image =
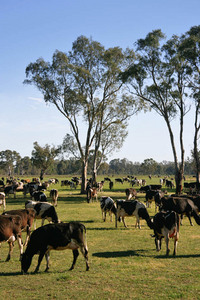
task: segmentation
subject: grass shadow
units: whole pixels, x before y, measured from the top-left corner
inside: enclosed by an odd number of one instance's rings
[[[177,256],[170,255],[168,256],[164,255],[160,255],[154,256],[154,258],[161,259],[167,259],[172,258],[176,259],[187,258],[199,258],[200,256],[200,254],[187,254],[189,255],[185,254],[187,255],[175,255]]]
[[[0,272],[0,276],[9,276],[7,277],[12,276],[16,276],[23,275],[22,272]]]
[[[141,254],[143,253],[141,252],[147,252],[144,250],[129,250],[125,251],[119,251],[105,252],[101,252],[93,253],[92,256],[103,258],[112,258],[121,257],[138,256],[145,256]]]
[[[116,230],[118,229],[114,227],[112,228],[103,227],[99,228],[95,227],[96,228],[87,228],[87,230],[94,230],[101,231],[104,230],[102,231],[106,230],[104,231],[109,230]]]

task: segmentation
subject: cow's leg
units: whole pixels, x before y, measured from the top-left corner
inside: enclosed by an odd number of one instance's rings
[[[9,251],[8,255],[6,259],[6,263],[7,262],[10,260],[13,249],[13,242],[8,242],[9,246]]]
[[[43,249],[41,250],[40,251],[39,258],[38,259],[38,263],[34,272],[35,273],[37,273],[39,270],[40,265],[43,258],[47,250],[48,249]]]
[[[27,225],[26,233],[27,233],[26,239],[24,244],[25,248],[27,244],[31,233],[30,227]]]
[[[112,223],[112,212],[111,211],[109,212],[110,216],[110,220]]]
[[[71,268],[68,270],[73,270],[78,256],[79,256],[79,253],[77,249],[75,250],[73,250],[73,260]]]
[[[125,222],[125,217],[122,217],[122,220],[125,228],[126,227],[127,229],[127,226]]]
[[[80,249],[85,259],[86,263],[86,271],[90,270],[89,269],[88,256],[88,251],[87,246],[85,246],[87,247],[83,246],[81,247],[80,248]],[[74,264],[75,266],[75,263]]]
[[[16,239],[14,235],[10,237],[8,241],[9,247],[9,251],[8,255],[6,259],[6,262],[10,260],[12,252],[13,252],[14,242]]]
[[[186,215],[188,218],[191,226],[193,226],[193,224],[191,220],[191,216],[190,213],[187,213]]]
[[[48,272],[49,268],[49,261],[50,255],[50,251],[49,251],[45,253],[46,263],[46,267],[45,272]]]
[[[104,211],[104,218],[103,219],[105,223],[106,220],[106,211]]]
[[[180,223],[182,226],[183,215],[184,214],[181,214]]]
[[[177,250],[177,246],[179,237],[179,233],[178,231],[174,237],[174,250],[173,255],[176,256]]]
[[[165,238],[166,248],[166,256],[168,256],[170,251],[169,246],[169,235],[167,234],[165,234]]]
[[[136,217],[136,223],[135,228],[137,228],[137,225],[139,229],[141,229],[140,222],[140,218],[138,217]]]
[[[18,235],[17,238],[18,243],[20,251],[20,261],[21,261],[23,253],[23,244],[22,240],[21,235]]]
[[[117,228],[118,215],[116,212],[115,219],[115,227]]]

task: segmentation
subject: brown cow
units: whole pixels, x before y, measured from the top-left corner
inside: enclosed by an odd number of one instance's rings
[[[26,231],[27,234],[26,239],[24,245],[25,246],[27,245],[31,232],[31,228],[34,221],[35,216],[35,212],[33,208],[27,208],[29,209],[24,209],[12,210],[4,212],[3,215],[10,215],[14,216],[16,215],[20,216],[22,221],[21,226],[21,231]]]
[[[0,215],[0,243],[4,241],[7,241],[9,245],[9,252],[6,261],[9,261],[11,257],[12,251],[13,251],[14,241],[17,240],[19,245],[20,251],[20,261],[23,251],[23,246],[21,238],[21,234],[22,220],[20,216],[18,215],[13,216],[9,215]]]

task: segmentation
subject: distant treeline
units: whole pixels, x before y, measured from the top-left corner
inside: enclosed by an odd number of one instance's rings
[[[171,175],[175,175],[174,163],[169,161],[157,162],[152,159],[145,159],[142,163],[129,161],[129,160],[125,158],[123,159],[113,159],[108,163],[106,162],[102,163],[98,171],[98,175],[114,174],[137,175]],[[48,175],[54,174],[57,175],[64,175],[81,174],[81,160],[71,158],[69,159],[55,160],[45,173]],[[0,174],[8,176],[11,170],[11,175],[39,175],[40,170],[35,167],[32,161],[29,157],[25,157],[18,160],[11,168],[3,164],[0,163]],[[185,175],[195,175],[195,173],[193,161],[188,159],[185,163]],[[92,171],[92,160],[88,167],[88,175],[90,175]]]

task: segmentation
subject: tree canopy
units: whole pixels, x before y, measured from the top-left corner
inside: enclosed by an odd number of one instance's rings
[[[42,92],[45,101],[54,104],[59,111],[70,122],[72,135],[75,139],[78,151],[83,164],[82,173],[82,187],[81,191],[85,192],[89,152],[93,148],[97,154],[100,147],[104,155],[105,148],[112,148],[115,141],[119,147],[127,134],[126,130],[128,118],[138,111],[137,103],[131,95],[123,94],[122,89],[123,84],[119,79],[119,73],[125,70],[130,60],[134,57],[134,53],[128,49],[125,51],[118,47],[106,49],[98,42],[94,41],[83,36],[79,36],[72,46],[72,50],[66,53],[56,50],[52,59],[52,63],[44,61],[41,57],[34,63],[30,63],[26,69],[26,84],[33,84]],[[81,138],[80,130],[85,122],[85,139]],[[94,166],[96,162],[96,155],[94,155]],[[113,137],[118,136],[118,138]]]

